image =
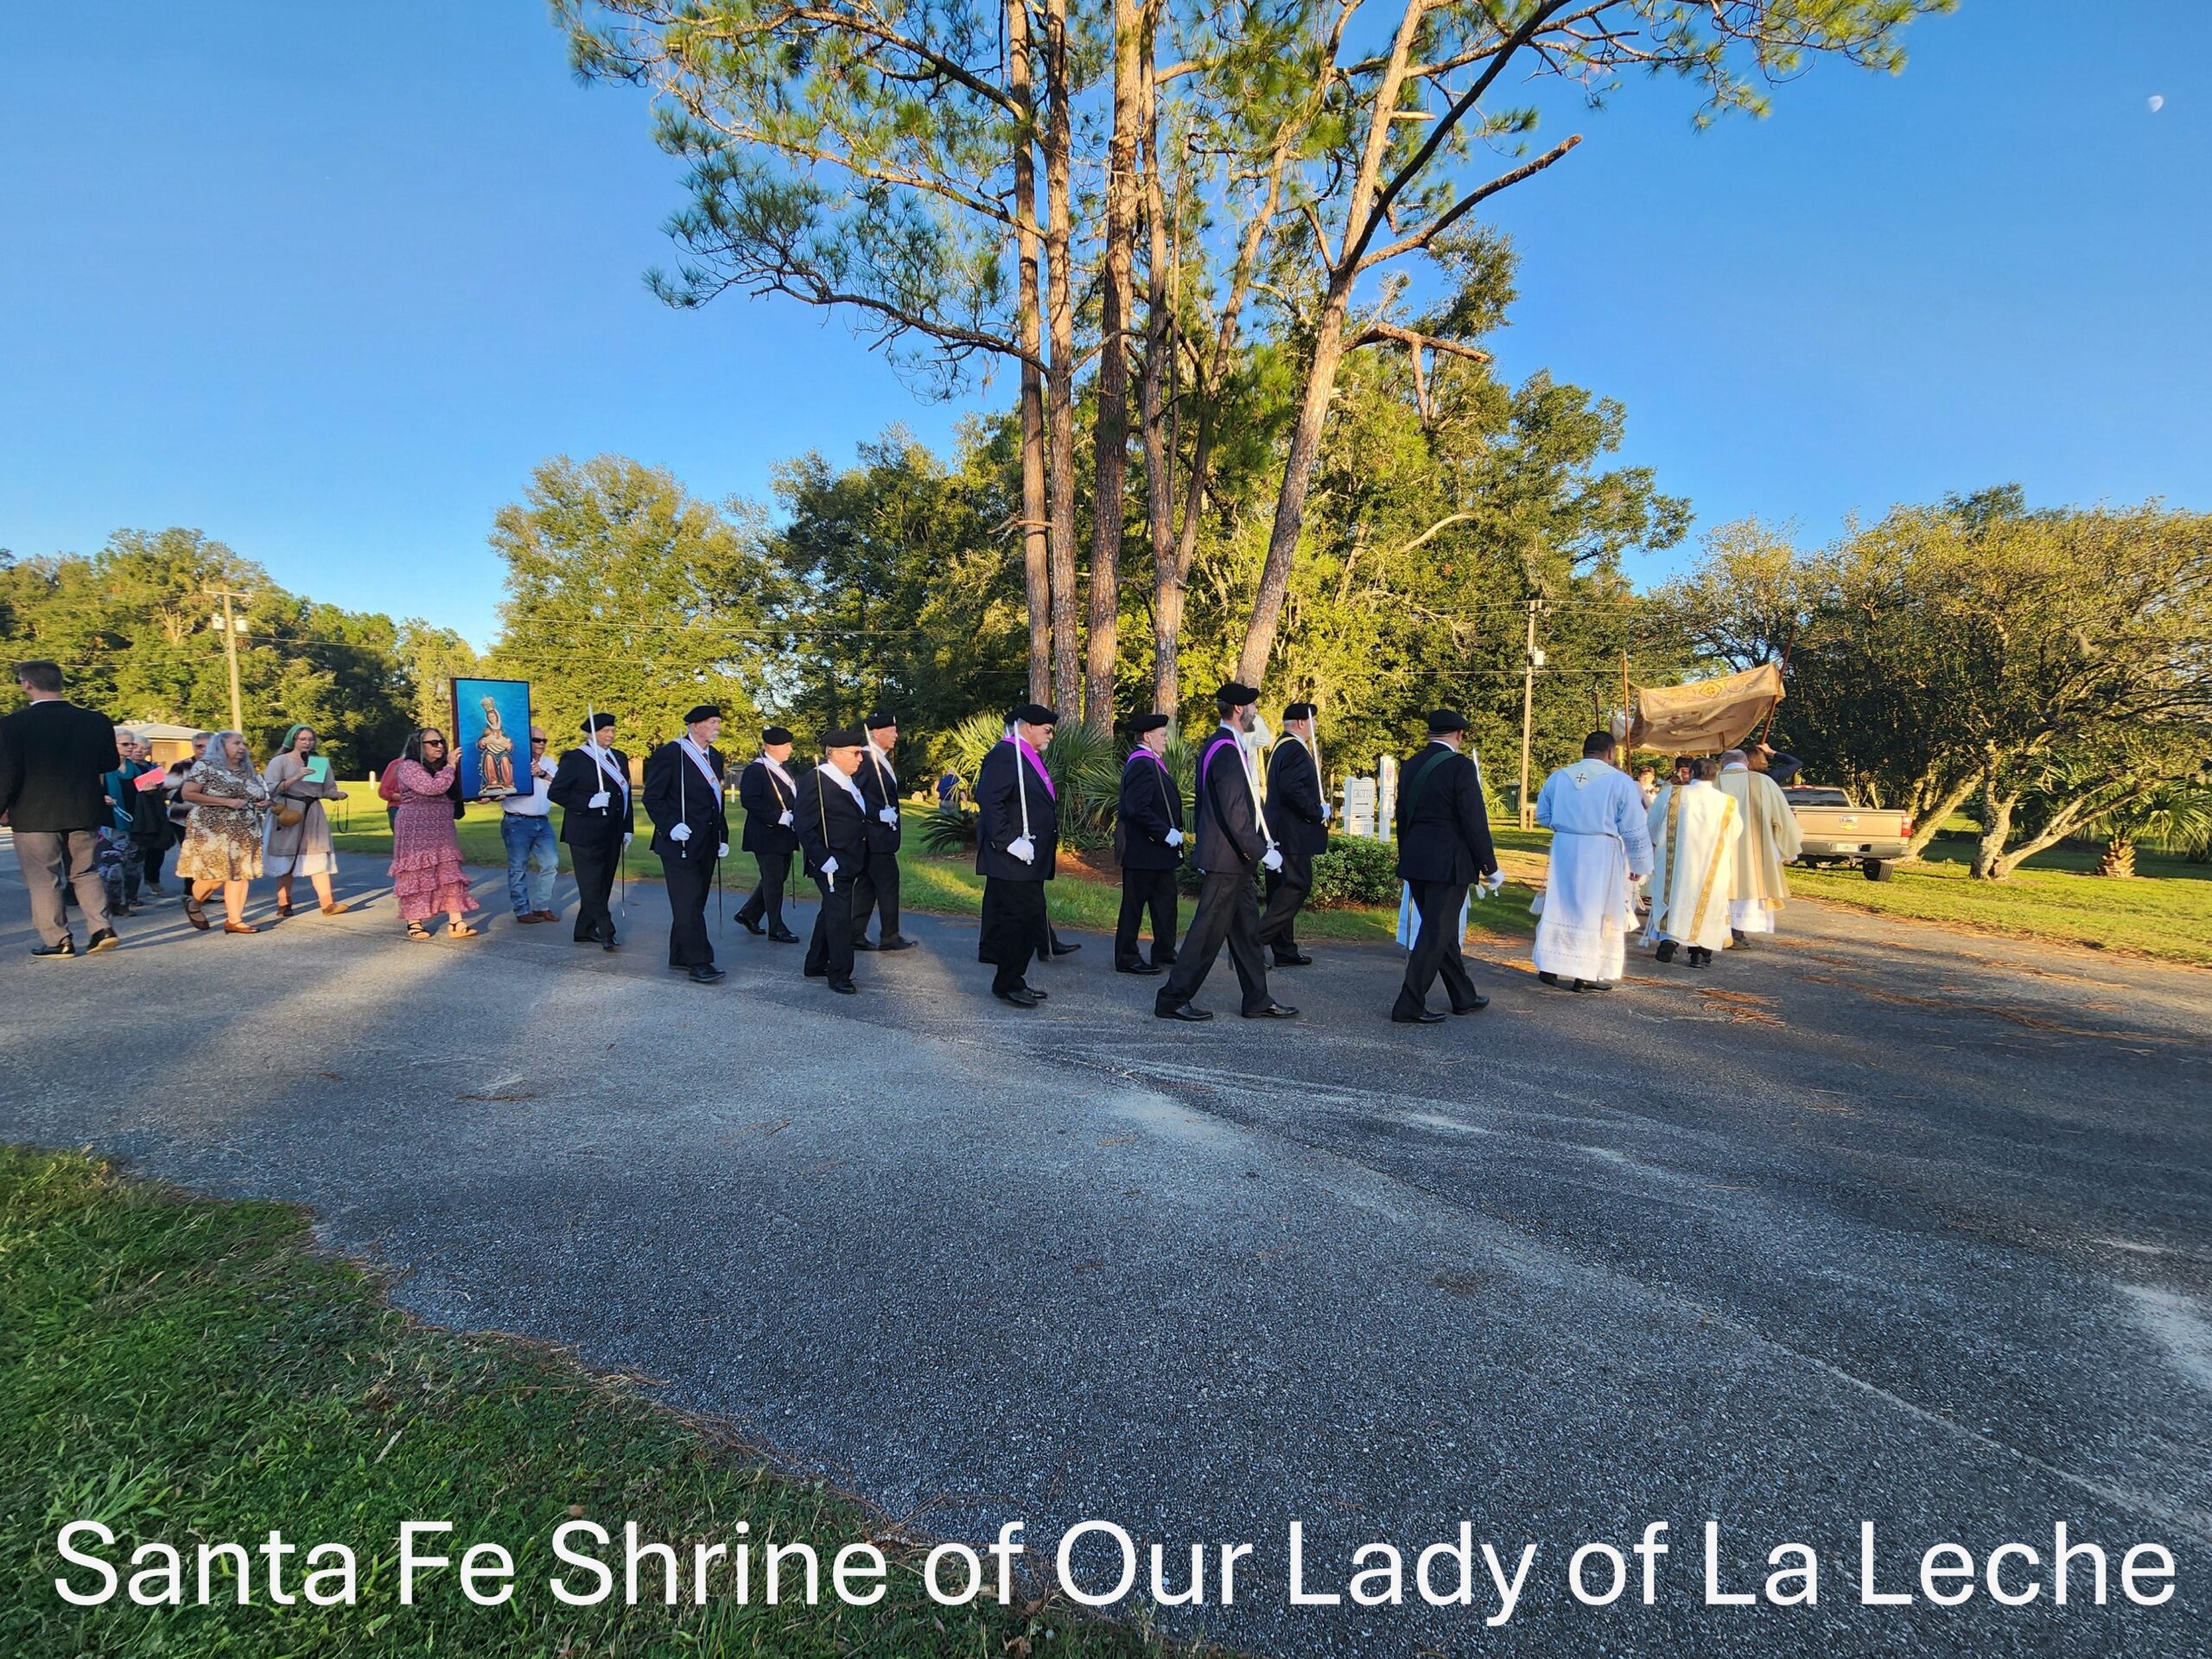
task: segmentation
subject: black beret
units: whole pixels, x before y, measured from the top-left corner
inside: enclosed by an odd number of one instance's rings
[[[1017,706],[1009,713],[1010,721],[1035,725],[1057,726],[1059,717],[1057,711],[1046,706],[1033,702]]]
[[[1170,716],[1155,712],[1134,715],[1126,723],[1126,729],[1132,734],[1141,734],[1164,728],[1170,724]]]
[[[896,716],[888,711],[878,710],[867,716],[865,723],[867,728],[871,731],[896,727],[897,721]]]
[[[580,728],[588,735],[598,731],[616,725],[616,715],[602,711],[588,716]]]
[[[1458,711],[1447,709],[1439,709],[1430,712],[1427,717],[1427,730],[1433,734],[1464,733],[1467,728],[1467,721]]]
[[[1223,684],[1216,692],[1217,701],[1233,706],[1243,706],[1256,702],[1259,694],[1256,690],[1236,682],[1231,681]]]
[[[1283,718],[1286,721],[1301,720],[1310,720],[1316,717],[1316,705],[1308,701],[1287,704],[1283,712]]]
[[[777,726],[770,726],[762,730],[761,740],[764,747],[793,743],[794,740],[792,734],[788,729]]]
[[[721,717],[723,712],[718,704],[703,703],[694,707],[683,716],[684,724],[689,725]]]
[[[848,727],[830,729],[823,734],[823,746],[825,752],[842,748],[856,748],[861,747],[865,741],[861,731],[857,728]]]

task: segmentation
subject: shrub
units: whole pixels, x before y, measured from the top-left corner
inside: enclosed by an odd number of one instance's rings
[[[925,851],[937,854],[950,854],[975,849],[978,832],[978,814],[973,808],[941,806],[931,810],[921,821],[918,835]]]
[[[1314,858],[1313,886],[1306,903],[1310,907],[1330,908],[1374,906],[1395,906],[1400,899],[1401,884],[1395,872],[1396,851],[1395,842],[1338,836],[1331,838],[1327,850]]]

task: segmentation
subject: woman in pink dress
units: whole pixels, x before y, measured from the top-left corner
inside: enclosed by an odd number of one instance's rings
[[[448,758],[447,739],[435,728],[422,728],[410,736],[402,758],[393,763],[390,774],[397,804],[393,822],[393,855],[389,874],[410,940],[426,940],[431,937],[423,923],[439,909],[448,915],[449,938],[474,938],[480,931],[464,922],[464,912],[477,908],[462,868],[455,829],[459,804],[457,763]]]

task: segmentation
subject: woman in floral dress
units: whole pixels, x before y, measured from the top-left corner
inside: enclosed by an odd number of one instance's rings
[[[184,843],[175,868],[187,887],[183,909],[191,925],[204,931],[211,926],[201,903],[219,886],[223,892],[226,933],[252,934],[259,930],[243,919],[250,882],[263,874],[263,837],[260,814],[266,810],[270,791],[251,760],[244,737],[237,731],[225,731],[210,737],[204,757],[190,769],[179,797],[189,808]]]
[[[448,918],[448,937],[474,938],[480,931],[464,922],[465,912],[476,909],[461,863],[455,826],[460,804],[457,762],[449,758],[447,739],[435,728],[422,728],[410,736],[403,756],[390,771],[397,805],[393,821],[393,855],[389,872],[410,940],[426,940],[431,937],[424,923],[441,909]]]

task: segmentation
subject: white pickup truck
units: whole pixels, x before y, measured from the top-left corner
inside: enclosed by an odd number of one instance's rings
[[[1798,863],[1810,866],[1858,863],[1870,880],[1889,880],[1892,864],[1904,857],[1914,828],[1913,820],[1901,810],[1858,806],[1840,787],[1796,785],[1783,790],[1802,834]]]

